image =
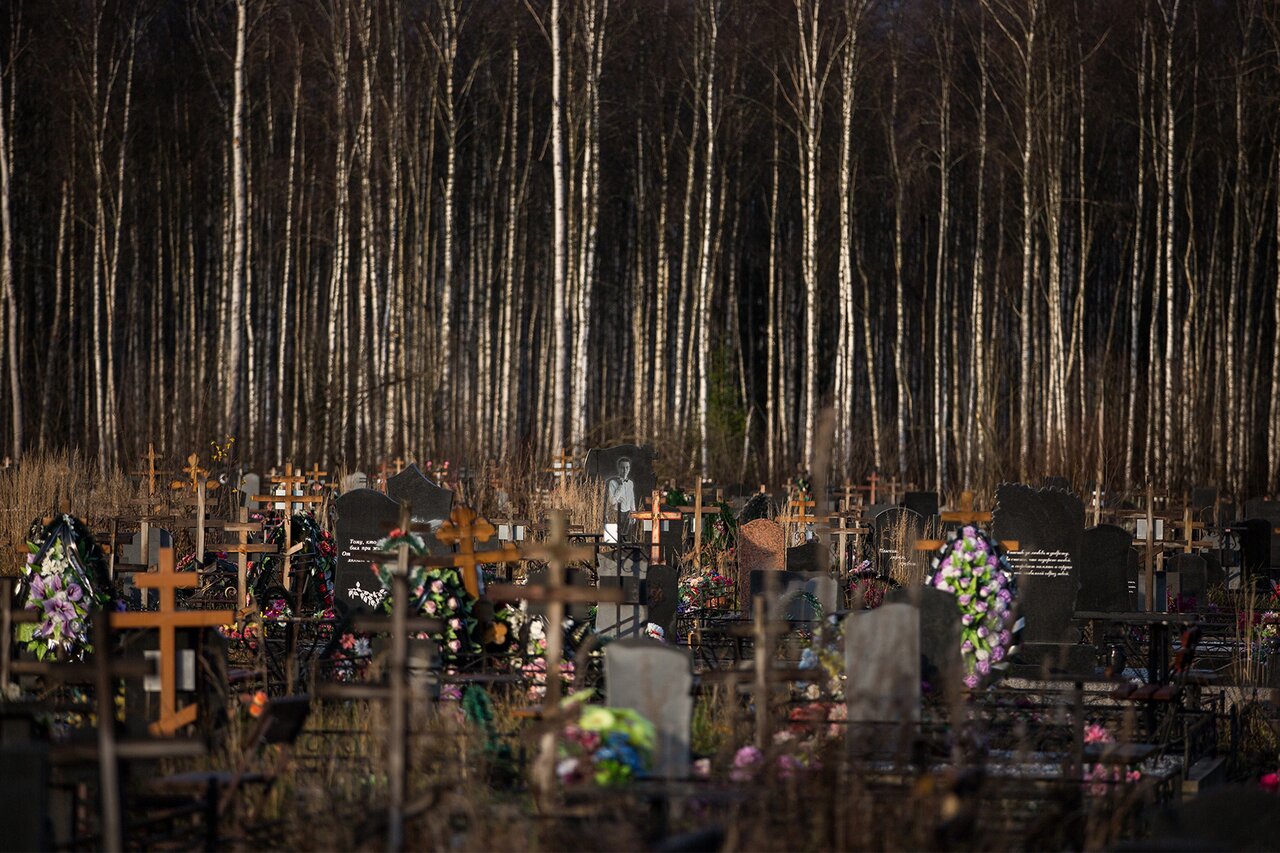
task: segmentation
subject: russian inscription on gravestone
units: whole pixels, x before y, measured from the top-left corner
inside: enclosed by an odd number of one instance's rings
[[[1133,537],[1128,531],[1115,525],[1103,524],[1085,530],[1082,538],[1080,568],[1080,586],[1075,609],[1080,612],[1136,612],[1138,608],[1139,578],[1139,555],[1133,544]]]
[[[692,710],[692,660],[690,650],[644,638],[611,642],[605,649],[605,679],[609,706],[634,710],[653,724],[656,736],[651,775],[658,778],[675,779],[688,777],[690,767],[690,745]]]
[[[335,535],[337,554],[335,570],[335,592],[338,606],[354,613],[367,613],[379,608],[386,594],[374,571],[375,564],[386,558],[376,556],[380,543],[399,522],[400,504],[381,493],[370,489],[358,489],[341,495],[332,504],[336,516]]]
[[[1023,484],[1005,483],[997,489],[993,523],[994,538],[1000,541],[1016,540],[1020,550],[1008,552],[1010,566],[1016,574],[1022,613],[1026,620],[1024,636],[1026,643],[1063,643],[1068,641],[1079,585],[1077,566],[1084,535],[1084,506],[1076,495],[1057,489],[1034,489]]]
[[[910,574],[909,565],[914,558],[912,547],[923,531],[924,521],[920,514],[905,508],[891,507],[875,515],[872,521],[870,542],[877,573],[880,577],[905,577]]]
[[[626,444],[607,448],[593,448],[588,453],[586,461],[587,476],[601,483],[604,496],[604,521],[613,521],[620,507],[624,515],[643,508],[657,485],[656,476],[653,469],[654,451],[647,446]]]
[[[601,601],[597,604],[595,632],[602,637],[623,638],[642,636],[648,619],[647,594],[646,583],[648,567],[647,551],[639,547],[625,546],[620,548],[602,549],[598,554],[597,572],[599,589],[621,588],[625,597],[622,603]]]

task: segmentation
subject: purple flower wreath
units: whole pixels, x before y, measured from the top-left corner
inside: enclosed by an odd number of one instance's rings
[[[1016,650],[1016,637],[1019,627],[1014,612],[1016,590],[1013,572],[1001,547],[979,528],[968,524],[958,533],[952,533],[933,558],[929,585],[954,595],[961,615],[962,631],[961,650],[966,669],[965,685],[972,689],[994,670],[1007,668],[1010,655]]]

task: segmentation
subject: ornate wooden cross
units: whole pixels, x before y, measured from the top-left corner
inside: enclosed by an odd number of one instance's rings
[[[217,610],[180,611],[176,607],[176,589],[193,588],[199,584],[197,572],[175,572],[173,548],[163,548],[160,553],[158,571],[136,574],[134,580],[139,588],[159,590],[159,611],[111,612],[110,625],[118,629],[156,629],[160,636],[160,718],[149,728],[155,735],[172,735],[183,726],[195,722],[198,706],[193,704],[177,709],[177,629],[183,628],[215,627],[233,622],[236,616],[233,611]]]
[[[149,442],[147,454],[141,458],[147,460],[147,470],[144,472],[136,472],[132,475],[143,479],[147,484],[147,492],[149,496],[155,496],[157,492],[157,475],[164,473],[156,468],[156,462],[159,458],[155,451],[153,442]]]
[[[209,470],[200,467],[197,454],[192,453],[187,458],[188,465],[183,470],[187,475],[186,480],[173,482],[171,486],[176,491],[189,491],[191,495],[184,503],[195,510],[195,523],[192,527],[195,531],[197,559],[203,559],[205,547],[205,531],[208,524],[206,506],[206,496],[208,491],[216,490],[220,485],[217,480],[205,478]]]
[[[497,532],[494,526],[468,506],[458,505],[452,509],[449,520],[443,524],[435,534],[437,539],[458,549],[451,557],[451,565],[460,570],[466,590],[474,599],[480,596],[478,565],[484,564],[499,564],[518,563],[521,559],[520,550],[509,542],[503,543],[499,549],[477,552],[475,548],[476,542],[489,542]]]
[[[651,563],[657,564],[662,562],[660,543],[661,539],[661,522],[680,520],[684,517],[680,511],[662,510],[660,492],[656,490],[652,492],[650,509],[645,511],[633,511],[629,516],[642,521],[649,521],[651,525],[650,541],[651,545]]]

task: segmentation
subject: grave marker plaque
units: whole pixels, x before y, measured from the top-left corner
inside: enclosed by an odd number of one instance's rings
[[[358,489],[341,495],[334,501],[336,550],[335,585],[336,603],[350,613],[369,613],[379,609],[386,594],[375,573],[374,566],[387,559],[379,550],[379,544],[399,522],[399,504],[382,493],[369,489]]]

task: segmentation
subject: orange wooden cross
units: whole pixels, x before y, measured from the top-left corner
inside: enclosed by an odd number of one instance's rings
[[[328,472],[319,469],[318,463],[314,463],[312,467],[306,473],[311,482],[323,486],[324,484],[324,478],[328,476]]]
[[[110,613],[110,625],[118,629],[156,629],[160,635],[160,718],[149,727],[153,735],[171,735],[184,726],[195,722],[199,706],[192,704],[177,709],[177,629],[182,628],[214,627],[232,622],[235,618],[235,612],[222,610],[178,610],[176,604],[176,590],[180,588],[195,588],[199,582],[197,572],[175,572],[173,548],[165,548],[161,550],[158,571],[135,574],[134,581],[139,588],[159,590],[159,610]]]
[[[292,463],[286,463],[283,475],[270,475],[270,481],[277,486],[284,486],[284,495],[255,495],[252,499],[263,505],[283,505],[284,517],[282,522],[284,535],[282,582],[285,589],[291,591],[291,556],[297,549],[292,542],[292,516],[295,511],[302,511],[309,505],[322,503],[325,499],[322,495],[300,495],[294,493],[296,487],[306,483],[306,476],[295,475]]]
[[[552,465],[550,470],[554,477],[558,479],[558,484],[562,489],[566,487],[569,476],[575,468],[574,458],[565,448],[561,448],[560,453],[552,458]]]
[[[880,480],[878,473],[873,471],[867,480],[867,485],[854,487],[854,490],[868,493],[868,497],[867,504],[874,505],[877,503],[878,487]]]
[[[961,493],[959,509],[944,511],[939,514],[940,519],[944,522],[963,524],[988,523],[992,520],[992,513],[988,511],[980,511],[975,509],[975,496],[973,492],[967,490]],[[916,547],[919,551],[930,551],[935,550],[943,545],[943,540],[918,540]],[[1020,542],[1016,540],[1002,540],[1000,544],[1008,551],[1020,551]]]
[[[134,475],[145,479],[147,483],[149,497],[156,495],[156,480],[158,472],[156,466],[156,462],[159,458],[155,451],[153,442],[149,442],[147,454],[143,457],[147,462],[147,471],[135,473]]]
[[[404,469],[405,461],[402,457],[398,456],[393,462],[396,470],[396,474],[401,473]]]
[[[499,549],[477,552],[475,546],[477,542],[489,542],[497,532],[489,521],[481,517],[469,506],[459,505],[451,510],[450,519],[436,531],[436,538],[447,545],[457,546],[458,550],[451,558],[453,566],[460,569],[466,590],[474,599],[480,596],[478,566],[484,564],[498,564],[519,562],[521,558],[519,549],[509,542],[503,543]]]
[[[633,511],[629,517],[651,522],[651,562],[656,564],[661,562],[660,542],[661,538],[661,521],[671,521],[683,519],[682,513],[675,511],[663,511],[661,507],[661,495],[656,489],[651,496],[651,509],[644,511]]]
[[[694,527],[694,566],[696,572],[700,570],[701,547],[702,541],[702,517],[704,512],[708,507],[703,504],[703,478],[699,477],[695,492],[695,500],[693,505],[679,508],[681,513],[693,515]]]

